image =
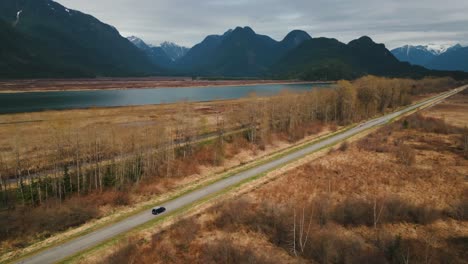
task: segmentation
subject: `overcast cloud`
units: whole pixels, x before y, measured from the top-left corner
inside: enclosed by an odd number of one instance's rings
[[[123,36],[135,35],[152,44],[158,44],[164,41],[170,41],[190,47],[199,42],[208,34],[223,34],[227,29],[239,26],[251,26],[257,33],[271,36],[279,41],[292,29],[301,29],[306,31],[313,37],[330,37],[346,42],[366,34],[377,42],[385,43],[387,47],[393,48],[406,44],[453,44],[457,43],[468,44],[468,0],[462,0],[313,0],[162,0],[57,0],[63,5],[92,15],[104,22],[115,26]]]

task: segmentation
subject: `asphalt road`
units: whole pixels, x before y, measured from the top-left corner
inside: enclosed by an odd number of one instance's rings
[[[123,220],[122,221],[100,229],[88,234],[72,240],[61,245],[50,248],[28,258],[22,260],[17,262],[30,264],[41,263],[54,263],[97,245],[111,238],[128,231],[149,221],[201,200],[208,196],[219,192],[252,177],[289,163],[308,154],[312,153],[324,147],[341,142],[343,140],[369,129],[386,123],[392,119],[408,112],[415,110],[420,107],[439,103],[442,100],[468,87],[464,86],[443,94],[437,96],[427,101],[416,104],[399,111],[368,121],[342,133],[338,134],[312,145],[277,159],[242,172],[182,196],[167,203],[160,205],[166,207],[167,211],[163,214],[158,216],[153,216],[149,210]]]

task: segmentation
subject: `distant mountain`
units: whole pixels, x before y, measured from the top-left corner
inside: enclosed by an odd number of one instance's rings
[[[306,32],[301,30],[294,30],[287,34],[287,35],[281,42],[280,46],[287,51],[297,47],[298,46],[304,42],[313,38]]]
[[[207,76],[283,78],[296,78],[312,80],[334,80],[344,78],[349,79],[368,74],[397,77],[413,77],[450,75],[466,79],[467,74],[459,72],[430,71],[422,67],[399,61],[381,44],[377,44],[367,37],[363,37],[345,44],[334,39],[320,38],[313,39],[306,32],[298,30],[292,31],[282,41],[277,41],[267,36],[258,34],[249,27],[238,27],[221,35],[211,35],[189,50],[172,43],[165,42],[159,47],[154,47],[135,37],[123,38],[115,28],[102,22],[91,16],[65,7],[51,0],[0,0],[0,78],[41,78],[117,76],[144,76],[160,74],[189,74]],[[453,70],[458,69],[466,70],[467,49],[459,46],[444,49],[426,49],[436,57],[428,63],[432,68]]]
[[[414,65],[418,65],[423,66],[430,69],[443,70],[462,70],[466,71],[466,60],[467,59],[463,60],[463,56],[457,58],[456,53],[451,53],[463,48],[461,45],[445,45],[429,44],[427,45],[420,45],[416,46],[406,45],[402,47],[398,48],[392,50],[392,53],[401,61],[409,62]],[[463,53],[462,51],[459,52]]]
[[[438,70],[442,70],[455,71],[455,70],[468,72],[468,47],[464,47],[457,45],[438,56],[428,63],[428,68]]]
[[[213,55],[215,50],[226,37],[232,33],[232,30],[229,30],[222,35],[209,35],[200,43],[191,48],[181,60],[177,62],[177,66],[182,69],[186,71],[192,70],[196,68],[200,68],[203,63],[203,61],[210,60]]]
[[[162,49],[166,54],[172,61],[176,61],[186,55],[187,53],[190,49],[186,47],[180,46],[174,43],[170,42],[163,42],[160,46]]]
[[[138,48],[142,50],[147,50],[151,48],[150,46],[146,44],[143,40],[135,36],[134,36],[127,37],[127,39]]]
[[[189,48],[183,47],[171,42],[163,42],[160,46],[156,46],[150,45],[146,43],[141,39],[135,36],[131,36],[126,38],[136,46],[136,47],[145,52],[145,53],[150,59],[153,63],[164,68],[173,68],[175,62],[184,56],[189,50]]]
[[[437,56],[438,54],[435,53],[431,51],[425,46],[417,46],[405,45],[405,46],[398,48],[392,50],[392,52],[396,58],[397,58],[401,61],[403,61],[411,63],[411,64],[424,66],[425,65]]]
[[[65,77],[67,77],[67,75],[61,71],[66,71],[66,68],[55,67],[48,62],[48,58],[37,55],[33,52],[35,49],[30,47],[31,39],[23,35],[13,28],[11,23],[8,23],[0,19],[0,34],[1,38],[0,45],[0,78],[15,78],[38,77],[45,76],[52,77],[58,75]],[[79,72],[73,71],[75,73]]]
[[[370,74],[382,76],[401,77],[419,77],[430,73],[422,67],[414,66],[396,59],[388,49],[382,44],[378,44],[368,37],[364,36],[347,44],[342,43],[335,39],[323,38],[315,38],[304,42],[287,54],[272,67],[272,73],[279,78],[294,78],[316,80],[328,80],[351,79]]]
[[[91,16],[65,7],[51,0],[1,0],[0,5],[0,18],[2,26],[1,38],[2,42],[11,37],[15,38],[14,45],[9,45],[2,44],[2,51],[0,55],[0,65],[9,70],[0,72],[0,77],[7,78],[64,77],[123,76],[140,76],[159,73],[162,71],[157,67],[146,57],[144,53],[132,45],[129,41],[122,37],[114,27],[103,23]]]
[[[151,46],[147,44],[140,38],[133,36],[126,38],[138,48],[144,52],[151,61],[154,64],[164,68],[169,68],[173,62],[173,61],[161,47],[159,47]]]
[[[292,31],[286,38],[279,42],[267,36],[257,34],[249,27],[238,27],[233,30],[228,31],[222,35],[212,35],[205,38],[201,43],[194,46],[178,63],[179,68],[202,75],[247,77],[250,76],[264,76],[268,74],[270,66],[288,51],[294,48],[305,40],[310,39],[310,37],[306,32],[300,31]]]

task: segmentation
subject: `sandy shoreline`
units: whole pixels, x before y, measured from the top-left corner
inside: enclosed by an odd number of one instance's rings
[[[326,83],[334,83],[332,82],[324,82],[285,80],[224,80],[214,81],[179,79],[162,80],[158,78],[124,79],[115,78],[117,79],[80,79],[58,80],[24,80],[0,81],[0,93],[48,92],[67,91],[117,90],[138,89],[173,88],[188,88],[238,86],[262,85],[273,84],[303,84]]]

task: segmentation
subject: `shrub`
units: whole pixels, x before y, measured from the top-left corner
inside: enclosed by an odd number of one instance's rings
[[[125,206],[130,204],[130,197],[129,192],[125,191],[122,191],[118,192],[116,196],[115,196],[113,201],[113,205],[118,206]]]
[[[337,206],[334,211],[333,216],[334,220],[342,225],[348,226],[350,225],[354,226],[363,225],[371,226],[373,223],[373,205],[369,202],[364,200],[348,198],[345,202]]]
[[[49,208],[45,205],[36,208],[24,207],[17,207],[17,209],[5,211],[0,213],[0,241],[4,241],[10,239],[21,239],[26,241],[29,236],[38,233],[46,237],[54,233],[62,231],[71,227],[75,227],[85,223],[90,220],[100,216],[97,204],[90,200],[79,197],[75,197],[62,203],[60,207],[53,205]]]
[[[456,133],[460,132],[460,129],[449,125],[442,119],[431,117],[426,117],[420,114],[414,114],[402,121],[407,124],[407,128],[419,130],[424,132],[442,134]]]
[[[456,256],[448,252],[446,248],[441,248],[432,246],[426,241],[411,239],[404,239],[399,236],[389,236],[384,241],[380,241],[379,248],[384,252],[385,256],[389,263],[443,263],[449,264],[450,263],[464,263],[464,261],[456,258]]]
[[[409,123],[407,119],[405,119],[402,124],[402,128],[404,129],[408,129],[409,127]]]
[[[359,140],[357,144],[358,148],[364,150],[374,152],[383,153],[390,152],[391,149],[389,145],[385,141],[385,137],[381,136],[380,134],[376,135],[371,134],[371,135],[360,140]]]
[[[378,223],[392,223],[407,222],[419,224],[428,224],[442,217],[442,213],[438,210],[432,208],[428,205],[413,205],[404,200],[399,197],[393,197],[389,198],[379,198],[377,202],[377,211],[381,211]],[[348,198],[345,202],[335,207],[332,216],[334,221],[345,226],[357,226],[361,225],[372,226],[374,223],[374,202],[368,200]]]
[[[318,196],[316,200],[314,202],[315,213],[317,218],[318,224],[323,227],[327,224],[331,217],[331,206],[332,208],[330,195],[325,194],[321,194],[323,195]]]
[[[231,239],[224,238],[205,243],[202,249],[202,253],[200,255],[199,263],[211,263],[215,264],[220,263],[230,264],[245,263],[274,263],[255,253],[252,248],[244,248],[240,246],[236,246],[233,242],[235,242]]]
[[[99,216],[100,214],[95,204],[82,199],[71,199],[64,203],[59,207],[54,205],[49,208],[42,206],[33,209],[26,207],[18,208],[12,211],[5,211],[0,214],[0,241],[19,238],[25,239],[29,236],[34,234],[39,233],[46,237],[54,233],[66,230],[71,227],[75,227]]]
[[[173,225],[170,231],[171,241],[179,248],[186,247],[196,238],[197,234],[200,229],[200,225],[192,218],[187,218],[180,221]],[[153,239],[153,244],[158,243],[157,234]]]
[[[315,229],[310,236],[310,241],[305,251],[300,256],[315,263],[386,263],[385,257],[376,250],[367,246],[363,238],[358,235],[351,234],[347,235],[339,235],[343,233],[338,227],[332,226],[327,226],[327,228],[321,229]]]
[[[346,141],[342,143],[339,148],[340,151],[345,152],[349,147],[348,141],[347,143]]]
[[[102,261],[102,263],[110,264],[119,263],[134,263],[137,256],[138,249],[136,241],[132,240],[127,240],[119,246],[119,248],[113,253]]]
[[[451,211],[450,209],[449,214],[451,217],[460,221],[464,221],[468,220],[468,189],[466,189],[463,195],[461,200],[456,202],[451,206]]]
[[[293,215],[292,210],[291,212],[287,212],[277,207],[277,205],[266,202],[261,204],[256,207],[251,203],[244,199],[239,199],[216,207],[212,210],[219,212],[219,217],[215,220],[214,225],[218,228],[229,232],[233,232],[237,230],[241,227],[247,228],[253,231],[265,234],[272,243],[279,245],[287,244],[289,237],[291,227],[288,221]],[[242,207],[242,211],[238,209]]]
[[[407,165],[405,166],[410,166],[414,164],[416,160],[416,155],[414,150],[408,146],[404,144],[400,144],[396,152],[396,157],[398,161],[402,164]]]
[[[467,158],[468,160],[468,129],[466,126],[463,130],[462,140],[462,144],[463,154],[466,160]]]
[[[396,223],[401,222],[410,222],[418,224],[428,224],[442,217],[442,213],[438,210],[433,208],[429,205],[424,204],[420,205],[415,205],[411,204],[399,197],[393,197],[385,200],[384,205],[384,209],[382,217],[382,222]]]

